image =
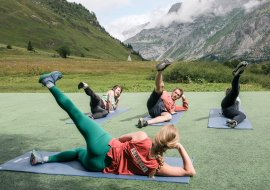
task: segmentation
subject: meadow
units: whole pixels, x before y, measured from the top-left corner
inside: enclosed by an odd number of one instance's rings
[[[24,48],[14,48],[9,50],[2,48],[0,52],[0,93],[26,93],[47,92],[46,88],[40,88],[41,84],[37,82],[40,76],[45,73],[49,73],[53,71],[59,71],[63,73],[63,78],[58,84],[61,89],[65,92],[80,92],[77,88],[78,83],[83,81],[89,84],[95,92],[104,92],[111,88],[113,85],[118,84],[123,87],[124,92],[151,92],[154,87],[154,77],[156,72],[155,65],[159,62],[149,61],[133,61],[131,62],[125,61],[103,60],[70,56],[64,59],[59,57],[54,54],[40,51],[36,52],[28,51]],[[165,87],[167,91],[171,91],[177,86],[182,87],[185,92],[213,92],[224,91],[229,86],[232,79],[231,73],[232,69],[225,67],[218,63],[198,62],[184,63],[186,62],[176,62],[173,66],[164,72]],[[247,72],[244,82],[241,86],[241,91],[269,91],[268,85],[263,85],[270,82],[269,76],[257,75]],[[256,78],[253,80],[245,80],[247,79]],[[4,44],[0,44],[0,46],[4,47]],[[218,79],[213,79],[214,76]],[[176,74],[178,78],[175,78]]]

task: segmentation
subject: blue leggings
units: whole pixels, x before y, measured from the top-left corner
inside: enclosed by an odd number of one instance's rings
[[[111,158],[107,156],[107,153],[111,148],[108,144],[113,137],[108,134],[107,132],[102,129],[100,125],[90,118],[86,116],[73,104],[69,98],[65,95],[55,86],[50,88],[50,91],[56,100],[58,104],[61,108],[67,112],[70,117],[74,122],[77,128],[83,136],[86,142],[86,148],[82,147],[67,151],[65,151],[55,155],[49,156],[49,162],[61,162],[70,161],[74,160],[79,159],[82,164],[88,169],[92,171],[102,171],[106,167],[111,166]]]

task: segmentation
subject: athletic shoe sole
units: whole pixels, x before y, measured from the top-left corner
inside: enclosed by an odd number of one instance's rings
[[[174,61],[172,59],[168,58],[165,59],[157,65],[156,66],[157,70],[159,71],[163,71],[167,66],[171,65]]]
[[[33,150],[31,154],[30,161],[31,165],[35,165],[37,161],[36,155],[35,154],[35,150]]]
[[[82,81],[80,84],[79,82],[78,89],[82,89],[84,85],[83,85]]]
[[[236,121],[228,119],[227,120],[226,124],[230,127],[233,128],[235,128],[237,125]]]
[[[240,62],[237,66],[232,73],[235,77],[236,76],[239,75],[243,73],[245,68],[248,64],[246,61],[242,61],[244,62]]]
[[[44,84],[44,83],[46,80],[45,79],[49,78],[47,77],[52,77],[55,81],[50,81],[53,82],[55,84],[56,80],[51,76],[54,74],[59,74],[60,76],[57,80],[61,79],[62,78],[62,74],[58,71],[53,71],[55,72],[52,72],[48,74],[43,74],[39,79],[39,83]]]
[[[145,119],[141,118],[140,118],[138,122],[137,128],[141,128],[144,127],[143,124],[143,120]]]

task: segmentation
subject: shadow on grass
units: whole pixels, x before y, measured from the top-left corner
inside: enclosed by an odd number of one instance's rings
[[[205,117],[203,117],[193,120],[195,121],[199,121],[209,119],[209,116]]]
[[[138,119],[142,117],[143,118],[144,118],[150,114],[147,112],[141,115],[137,115],[129,118],[125,118],[125,119],[119,121],[129,121],[133,119]]]
[[[66,117],[68,118],[59,119],[60,121],[64,121],[71,120],[71,118],[70,117]],[[90,111],[90,113],[88,112],[83,114],[86,115],[87,115],[91,113]]]

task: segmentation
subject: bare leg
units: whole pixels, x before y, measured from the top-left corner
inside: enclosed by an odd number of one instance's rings
[[[162,112],[161,116],[159,116],[147,121],[149,125],[150,124],[159,123],[171,120],[172,119],[172,115],[170,113],[166,112]]]
[[[161,94],[163,91],[164,86],[162,74],[162,71],[158,71],[158,73],[157,73],[155,78],[155,82],[156,88],[155,86],[155,91],[157,94]]]

